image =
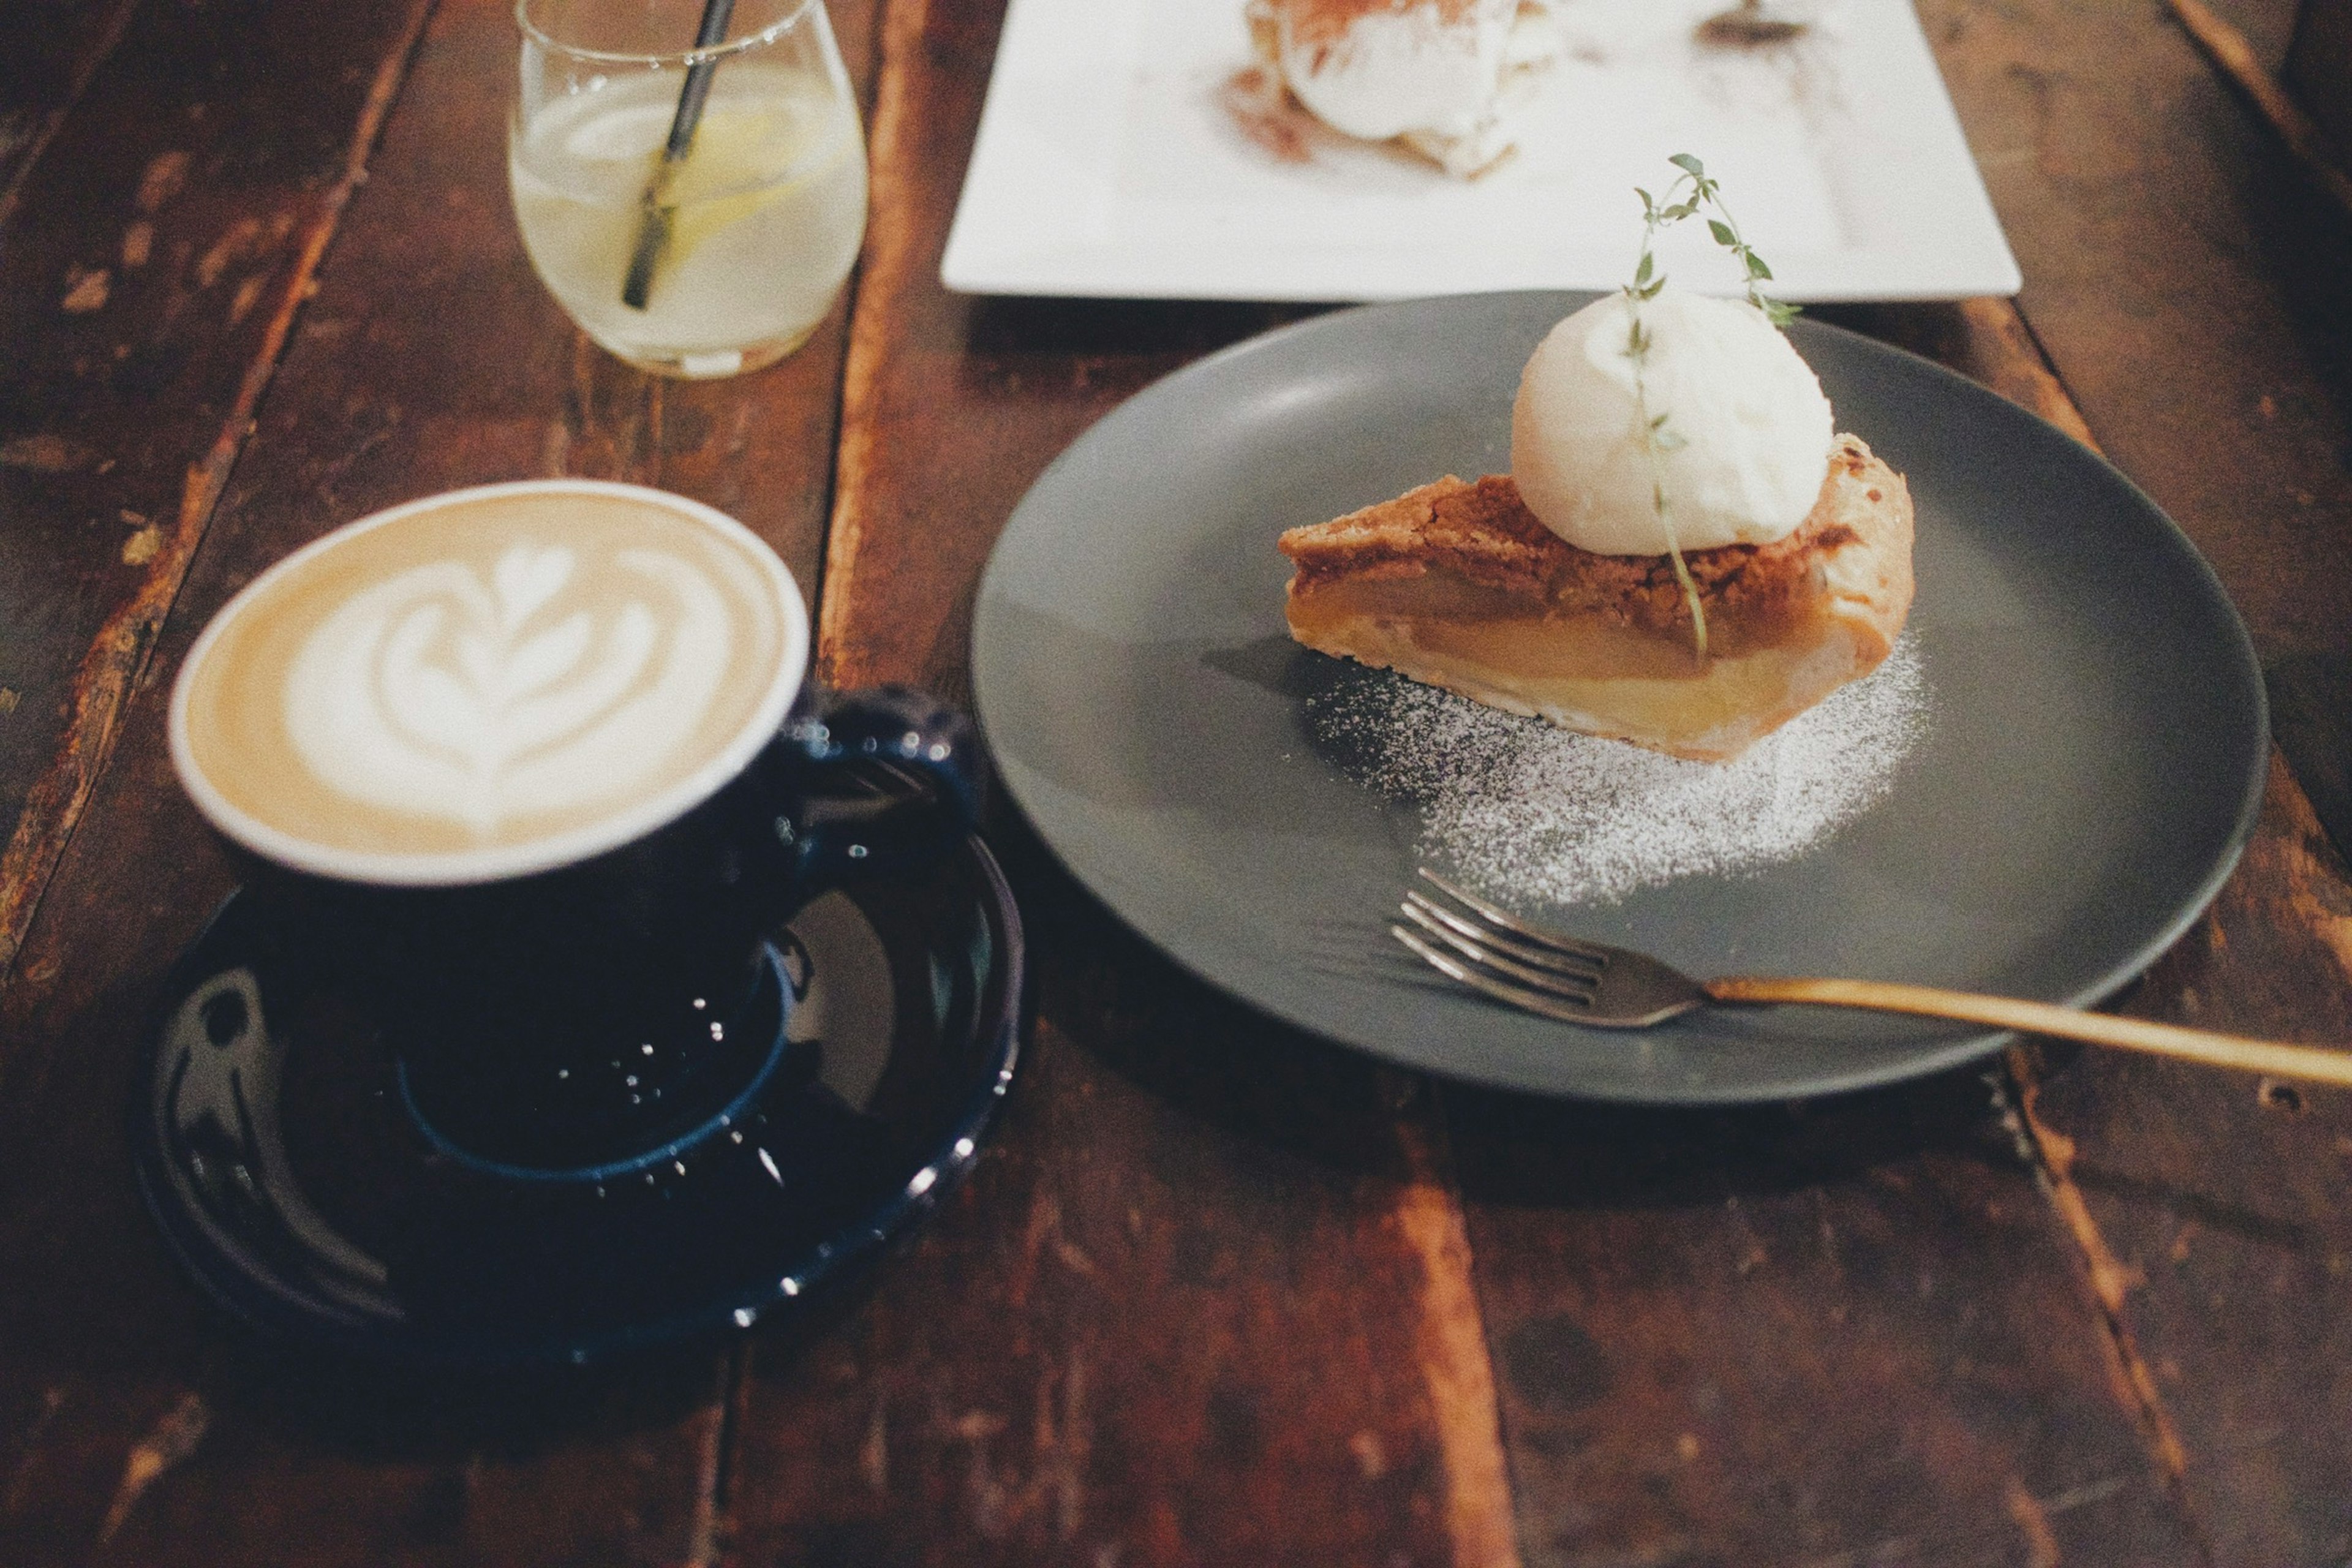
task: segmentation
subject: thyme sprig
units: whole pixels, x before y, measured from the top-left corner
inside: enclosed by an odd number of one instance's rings
[[[1651,410],[1645,374],[1652,339],[1641,308],[1663,289],[1666,276],[1656,268],[1654,247],[1663,230],[1711,208],[1706,220],[1711,237],[1733,255],[1741,266],[1748,300],[1776,328],[1784,330],[1799,308],[1767,296],[1760,286],[1773,279],[1769,267],[1747,241],[1715,181],[1696,156],[1678,153],[1668,160],[1681,172],[1666,189],[1663,202],[1640,187],[1635,188],[1643,206],[1644,234],[1633,281],[1623,288],[1630,317],[1626,353],[1633,365],[1636,411],[1652,481],[1654,509],[1667,542],[1667,553],[1693,619],[1695,650],[1703,661],[1708,655],[1707,629],[1699,594],[1675,537],[1664,487],[1664,457],[1687,443],[1670,425],[1668,410]]]

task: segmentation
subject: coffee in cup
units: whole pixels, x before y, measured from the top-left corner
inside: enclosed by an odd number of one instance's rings
[[[247,854],[247,879],[379,1024],[418,1132],[446,1158],[510,1180],[595,1182],[681,1154],[713,1135],[779,1067],[787,1006],[766,936],[826,885],[940,856],[970,829],[980,782],[976,747],[961,715],[903,689],[817,698],[804,692],[807,618],[791,575],[764,543],[723,513],[666,492],[583,479],[487,486],[411,502],[337,530],[271,567],[229,602],[192,647],[170,705],[171,750],[183,782],[205,816]]]
[[[491,487],[399,507],[324,538],[271,568],[216,617],[188,657],[171,712],[173,757],[201,808],[231,837],[276,862],[328,876],[396,886],[463,884],[545,869],[625,844],[716,791],[776,733],[806,665],[807,627],[799,597],[774,554],[738,522],[680,497],[586,481]]]

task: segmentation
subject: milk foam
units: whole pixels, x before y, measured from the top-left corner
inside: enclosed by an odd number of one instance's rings
[[[620,847],[673,819],[732,779],[775,734],[804,669],[808,628],[797,591],[773,552],[735,521],[685,499],[626,486],[566,479],[488,487],[413,503],[333,532],[268,570],[224,609],[194,647],[173,695],[172,748],[182,780],[209,819],[251,849],[302,870],[390,885],[444,885],[532,873]]]
[[[651,549],[618,552],[616,563],[645,579],[650,595],[611,606],[565,598],[580,567],[573,550],[525,540],[507,547],[488,575],[455,560],[418,566],[352,596],[310,634],[288,673],[284,702],[287,731],[313,774],[341,795],[390,810],[458,822],[486,843],[516,816],[630,798],[657,775],[701,724],[722,681],[734,627],[725,602],[692,563]]]

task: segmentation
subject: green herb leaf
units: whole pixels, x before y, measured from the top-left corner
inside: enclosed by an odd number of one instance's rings
[[[1764,295],[1758,284],[1773,277],[1769,266],[1742,237],[1736,218],[1722,199],[1719,185],[1695,154],[1676,153],[1668,160],[1681,174],[1665,190],[1666,205],[1644,189],[1635,188],[1643,203],[1644,231],[1636,272],[1624,290],[1630,317],[1626,353],[1633,362],[1634,391],[1652,479],[1653,503],[1676,577],[1692,616],[1694,647],[1702,661],[1708,658],[1708,637],[1703,604],[1677,543],[1664,482],[1663,457],[1685,447],[1686,439],[1672,426],[1669,410],[1651,413],[1644,368],[1652,340],[1640,308],[1659,294],[1667,279],[1656,268],[1654,247],[1660,231],[1709,208],[1706,226],[1713,239],[1738,259],[1747,279],[1747,298],[1776,329],[1784,328],[1798,313],[1797,308]]]

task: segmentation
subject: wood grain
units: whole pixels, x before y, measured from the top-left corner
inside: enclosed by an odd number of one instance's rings
[[[2035,1073],[2032,1122],[2101,1237],[2100,1269],[2120,1331],[2128,1335],[2179,1448],[2182,1489],[2212,1542],[2212,1562],[2231,1565],[2323,1560],[2352,1539],[2352,1511],[2343,1502],[2352,1451],[2345,1439],[2352,1384],[2340,1371],[2352,1234],[2342,1220],[2352,1108],[2340,1090],[2216,1076],[2185,1066],[2045,1051],[2050,1066]],[[2204,921],[2152,972],[2130,1009],[2246,1031],[2294,1021],[2302,1028],[2352,1030],[2352,890],[2304,800],[2277,766],[2263,821],[2242,869]]]
[[[1118,326],[1119,307],[969,305],[940,294],[931,279],[950,186],[919,161],[895,164],[909,179],[927,174],[941,189],[898,189],[877,203],[876,235],[853,345],[825,623],[827,667],[846,679],[919,676],[936,682],[960,679],[969,586],[994,522],[1048,455],[1133,382],[1101,385],[1102,357],[1087,332]],[[2007,1331],[1993,1334],[2006,1374],[2033,1382],[2034,1407],[2065,1407],[2071,1426],[2098,1438],[2063,1457],[2022,1451],[2011,1431],[1969,1433],[1976,1461],[1996,1455],[2003,1463],[1967,1466],[1968,1482],[1937,1494],[1930,1485],[1905,1495],[1927,1538],[1944,1544],[2026,1541],[2108,1542],[2116,1563],[2193,1551],[2194,1531],[2177,1515],[2162,1470],[2148,1458],[2135,1393],[2120,1367],[2097,1303],[2084,1286],[2068,1232],[2034,1196],[2032,1163],[2021,1155],[1978,1092],[1965,1113],[1978,1136],[2003,1152],[2006,1168],[1942,1227],[1956,1238],[1977,1201],[2006,1211],[2038,1242],[2040,1268],[2024,1276],[1982,1264],[1949,1308],[1963,1321],[1982,1310],[1981,1296],[2000,1297]],[[1509,1362],[1486,1369],[1501,1386],[1508,1454],[1520,1487],[1517,1537],[1530,1562],[1591,1550],[1662,1562],[1699,1543],[1654,1528],[1636,1510],[1602,1522],[1593,1503],[1551,1496],[1540,1479],[1546,1455],[1519,1434],[1519,1416],[1549,1398],[1556,1368],[1540,1353],[1530,1353],[1513,1376]],[[1898,1363],[1844,1434],[1848,1447],[1826,1447],[1799,1469],[1826,1490],[1860,1452],[1903,1451],[1877,1413],[1942,1406],[1952,1395],[1937,1357],[1934,1322],[1909,1323],[1910,1360]],[[982,53],[955,26],[962,12],[906,5],[892,12],[893,47],[880,98],[877,156],[895,130],[892,115],[934,110],[959,89],[952,82],[909,73],[906,97],[899,99],[898,60],[947,61]],[[1039,386],[991,363],[996,348],[984,332],[989,314],[1001,310],[1037,337],[1048,324],[1076,345],[1080,364]],[[1449,1284],[1448,1292],[1493,1304],[1496,1283],[1550,1279],[1518,1259],[1558,1255],[1573,1228],[1547,1211],[1516,1244],[1475,1248],[1482,1268],[1475,1290]],[[968,1362],[908,1337],[866,1362],[844,1359],[832,1373],[848,1398],[863,1379],[912,1362],[930,1379],[971,1387]],[[1715,1546],[1776,1542],[1790,1519],[1760,1507],[1724,1510]],[[1626,1466],[1609,1499],[1618,1506],[1663,1483],[1637,1474],[1638,1443],[1613,1444],[1611,1421],[1598,1420],[1591,1441]],[[796,1533],[748,1496],[738,1502],[740,1539],[761,1543],[835,1539]],[[1863,1507],[1819,1534],[1827,1550],[1884,1547],[1874,1512]],[[809,1428],[751,1404],[741,1424],[747,1457],[771,1451],[770,1433]],[[866,1550],[920,1553],[925,1536],[867,1521]],[[1178,1542],[1201,1551],[1203,1538],[1179,1531],[1173,1539],[1118,1535],[1116,1543],[1160,1560]],[[992,1382],[995,1399],[974,1403],[981,1418],[961,1431],[1002,1431],[1006,1404],[1019,1397]],[[1089,1140],[1064,1151],[1064,1159],[1099,1166],[1108,1185],[1125,1163]],[[1003,1522],[984,1511],[946,1522],[947,1550],[1002,1551],[982,1529],[982,1543],[957,1541],[953,1524],[973,1528]],[[1453,1137],[1481,1156],[1492,1153],[1484,1117],[1449,1119]],[[1039,1525],[1014,1536],[1025,1552],[1076,1555],[1078,1538],[1057,1542]],[[938,135],[936,115],[908,121],[923,129],[925,148],[947,145],[956,169],[971,120],[961,120],[961,137]],[[817,1426],[819,1451],[843,1451],[856,1423],[846,1412]],[[895,1511],[896,1468],[875,1466],[872,1508]],[[1872,1215],[1868,1228],[1919,1238],[1924,1255],[1941,1258],[1927,1232]],[[932,1499],[946,1491],[935,1431],[921,1447]],[[894,444],[952,457],[919,467],[890,459]],[[983,1173],[975,1205],[1022,1206]],[[918,533],[911,519],[974,517],[981,524]],[[1455,1531],[1444,1544],[1462,1560],[1474,1560],[1471,1535]],[[1764,1409],[1746,1410],[1745,1439],[1771,1427]],[[1017,1111],[1004,1162],[1021,1163],[1022,1124]],[[2052,1360],[2042,1346],[2054,1334],[2067,1340],[2073,1354]],[[1040,1028],[1040,1057],[1064,1049],[1054,1029]],[[1215,1319],[1230,1309],[1185,1300],[1187,1307]],[[749,1477],[772,1468],[748,1457],[740,1473]],[[982,1299],[996,1298],[985,1269],[978,1271]],[[2020,331],[2013,317],[1993,317],[2000,331]],[[1068,1092],[1057,1083],[1028,1092],[1053,1097]],[[1021,1180],[1047,1181],[1046,1172],[1022,1169]],[[2066,1467],[2077,1461],[2100,1468],[2096,1477]],[[2063,412],[2040,386],[2034,401]],[[1486,1340],[1500,1340],[1501,1329],[1490,1315]],[[1129,320],[1149,320],[1147,308],[1128,308]],[[993,1236],[984,1214],[970,1222]],[[1784,1495],[1806,1483],[1783,1479]]]
[[[1437,1133],[1418,1094],[1355,1057],[1304,1039],[1208,994],[1108,921],[1010,821],[1002,829],[1038,961],[1031,1058],[996,1147],[948,1211],[882,1279],[852,1321],[803,1342],[758,1342],[735,1429],[730,1536],[747,1560],[913,1563],[1515,1563],[1517,1554],[1484,1348]],[[1161,372],[1286,315],[1267,309],[966,300],[943,292],[936,270],[1002,9],[985,0],[893,0],[875,118],[876,207],[852,340],[820,648],[821,668],[836,682],[906,679],[965,690],[970,597],[986,552],[1021,490],[1087,424]]]
[[[894,4],[887,15],[890,65],[879,80],[871,137],[875,172],[873,211],[848,363],[819,658],[821,674],[844,686],[890,679],[920,680],[950,696],[964,691],[971,594],[996,532],[1033,478],[1087,425],[1151,380],[1213,349],[1305,313],[1297,308],[971,298],[949,294],[938,280],[938,263],[971,144],[997,31],[996,7],[961,0]]]
[[[2298,6],[2295,28],[2285,58],[2283,74],[2289,88],[2319,121],[2330,144],[2327,150],[2337,169],[2352,163],[2352,8],[2336,0],[2305,0]]]
[[[2274,660],[2264,671],[2273,733],[2339,854],[2352,854],[2352,658],[2315,655]]]
[[[2335,152],[2324,131],[2257,58],[2245,37],[2200,0],[2171,0],[2172,8],[2181,24],[2214,64],[2245,97],[2300,164],[2315,187],[2347,213],[2352,216],[2352,180],[2335,165]],[[2332,99],[2326,101],[2332,111],[2336,107]]]
[[[1920,9],[1980,168],[2027,280],[2019,306],[2109,457],[2163,505],[2215,566],[2265,658],[2352,651],[2352,472],[2343,458],[2352,434],[2345,411],[2352,304],[2343,288],[2349,226],[2304,188],[2263,127],[2246,116],[2178,27],[2147,5],[2075,7],[2055,1],[1927,0]],[[2285,0],[2231,6],[2231,17],[2249,36],[2284,37]]]
[[[733,1362],[705,1346],[588,1379],[491,1381],[304,1364],[233,1333],[172,1270],[130,1186],[121,1110],[162,972],[227,888],[229,868],[171,776],[160,721],[170,677],[198,626],[239,584],[291,548],[374,507],[457,484],[561,470],[656,482],[729,507],[814,580],[825,508],[845,311],[801,355],[759,376],[688,387],[650,381],[583,345],[530,272],[506,205],[503,121],[514,47],[504,0],[445,0],[433,18],[316,279],[233,458],[215,466],[229,480],[120,719],[117,742],[64,848],[0,1005],[0,1563],[711,1563],[718,1554],[719,1452]],[[271,142],[310,123],[283,109],[247,130],[257,167],[289,154]],[[837,5],[848,55],[864,68],[872,11]],[[191,351],[215,352],[187,319]]]
[[[756,1341],[730,1463],[730,1536],[746,1561],[903,1563],[1322,1563],[1406,1560],[1503,1566],[1517,1561],[1478,1321],[1465,1294],[1449,1184],[1418,1162],[1394,1120],[1426,1109],[1354,1056],[1308,1041],[1212,995],[1106,921],[1028,847],[1012,864],[1041,960],[1030,1060],[995,1144],[971,1180],[844,1322],[804,1342]]]
[[[17,522],[0,535],[0,807],[10,833],[0,851],[0,979],[5,979],[37,902],[113,743],[124,703],[210,517],[319,259],[365,157],[425,10],[424,0],[390,0],[370,7],[244,6],[221,15],[156,4],[140,10],[23,181],[0,247],[0,356],[19,369],[0,394],[0,503]],[[238,62],[227,75],[180,69],[190,57]]]
[[[2196,1543],[2145,1443],[2137,1409],[2071,1239],[2038,1188],[2033,1161],[2003,1126],[2005,1085],[1999,1072],[1953,1074],[1906,1088],[1792,1107],[1694,1116],[1554,1104],[1458,1089],[1447,1092],[1529,1563],[1631,1562],[1799,1564],[1879,1562],[2194,1563]]]
[[[0,16],[0,230],[7,226],[25,176],[38,162],[67,113],[85,91],[93,74],[112,51],[137,5],[137,0],[112,0],[101,5],[77,5],[71,0],[30,0]]]
[[[502,0],[444,0],[395,100],[404,10],[152,4],[83,13],[38,46],[69,65],[34,103],[54,132],[1,150],[0,334],[23,369],[0,392],[0,609],[27,636],[0,640],[0,801],[58,765],[35,861],[13,863],[21,957],[0,995],[0,1563],[2331,1563],[2352,1552],[2345,1096],[2053,1047],[1880,1094],[1722,1115],[1627,1113],[1424,1084],[1285,1030],[1210,993],[1116,925],[1009,816],[996,825],[1037,952],[1031,1066],[974,1180],[872,1282],[814,1322],[586,1381],[484,1386],[277,1363],[223,1328],[169,1269],[129,1193],[119,1111],[158,975],[226,886],[226,869],[163,759],[161,685],[206,613],[271,558],[361,510],[453,483],[557,470],[647,479],[726,505],[779,546],[818,604],[828,674],[964,689],[971,595],[987,549],[1021,491],[1068,439],[1155,375],[1297,312],[1265,308],[958,300],[935,274],[1002,9],[995,0],[904,0],[834,8],[855,71],[874,71],[875,219],[857,297],[800,357],[744,382],[651,383],[583,345],[530,278],[506,216],[499,151],[509,44]],[[2158,5],[1929,0],[1922,7],[2031,285],[2023,301],[1824,311],[1955,365],[2115,454],[2213,557],[2268,656],[2352,654],[2343,245]],[[2127,1001],[2135,1016],[2315,1039],[2352,1028],[2352,887],[2292,776],[2275,768],[2261,828],[2216,909]],[[2232,0],[2231,17],[2265,49],[2284,40],[2283,0]],[[371,95],[394,106],[363,188],[350,178]],[[151,525],[165,577],[120,574],[122,543]],[[125,652],[89,652],[134,603]]]
[[[1460,1147],[1490,1337],[1496,1344],[1528,1562],[1630,1561],[1819,1563],[1871,1562],[2200,1563],[2205,1528],[2184,1503],[2168,1416],[2101,1289],[2104,1241],[2020,1112],[2020,1080],[1997,1068],[1816,1105],[1699,1118],[1548,1107],[1454,1089],[1448,1098]],[[2088,442],[2091,431],[2007,301],[1969,300],[1945,305],[1832,309],[1821,314],[1939,358]]]
[[[2143,1254],[2149,1218],[2116,1195],[2194,1211],[2216,1201],[2200,1196],[2211,1179],[2187,1128],[2211,1125],[2217,1110],[2247,1094],[2264,1106],[2300,1112],[2306,1093],[2279,1079],[2238,1080],[2159,1070],[2163,1108],[2141,1112],[2153,1121],[2121,1134],[2139,1156],[2138,1134],[2158,1125],[2170,1142],[2169,1188],[2118,1181],[2084,1155],[2086,1146],[2101,1152],[2121,1130],[2089,1122],[2102,1135],[2084,1144],[2085,1109],[2101,1106],[2111,1079],[2140,1081],[2147,1068],[2060,1047],[2061,1076],[2050,1084],[2049,1047],[2034,1045],[2010,1053],[2011,1087],[2025,1149],[2040,1166],[2052,1205],[2076,1242],[2091,1289],[2108,1321],[2118,1377],[2140,1411],[2149,1447],[2206,1563],[2285,1562],[2308,1550],[2331,1550],[2340,1530],[2327,1512],[2284,1505],[2289,1488],[2336,1486],[2341,1454],[2327,1454],[2288,1479],[2244,1460],[2236,1433],[2217,1431],[2206,1405],[2215,1390],[2185,1390],[2182,1359],[2162,1334],[2150,1341],[2142,1299],[2152,1279]],[[2298,782],[2274,756],[2263,817],[2240,870],[2204,921],[2153,972],[2134,998],[2134,1011],[2225,1027],[2207,1008],[2208,978],[2185,978],[2195,954],[2221,959],[2222,985],[2246,986],[2281,999],[2269,1019],[2296,1018],[2317,1037],[2340,1029],[2347,1007],[2344,946],[2328,910],[2352,906],[2338,860],[2332,867]],[[2031,337],[1999,327],[2000,306],[1986,304],[1974,347],[1954,357],[1990,384],[2021,386],[2068,403],[2065,392],[2039,360],[2021,357]],[[2241,1376],[2265,1377],[2282,1432],[2302,1405],[2317,1402],[2323,1426],[2344,1397],[2329,1382],[2315,1387],[2230,1363],[2239,1347],[2226,1321],[2200,1323],[2232,1389]],[[2224,930],[2232,910],[2249,903],[2266,912],[2261,941],[2231,942]],[[1922,339],[1947,338],[1967,323],[1931,310]],[[2270,886],[2282,877],[2305,889],[2280,900]],[[2079,413],[2059,423],[2087,430]],[[2226,1316],[2220,1291],[2208,1305]],[[2323,1105],[2338,1097],[2314,1089]]]
[[[2187,529],[2216,566],[2271,660],[2340,660],[2352,559],[2352,468],[2345,462],[2347,328],[2340,293],[2317,280],[2345,275],[2352,235],[2302,191],[2176,31],[2063,6],[1987,7],[1963,4],[1927,7],[1964,117],[2031,284],[2021,302],[2038,340],[2113,458]],[[2214,1564],[2327,1561],[2352,1542],[2343,1416],[2352,1381],[2338,1375],[2344,1171],[2327,1159],[2352,1146],[2340,1094],[2095,1053],[2055,1052],[2019,1065],[2024,1115],[2148,1415],[2151,1436]],[[2344,1038],[2352,1003],[2351,888],[2293,776],[2274,762],[2263,818],[2239,870],[2205,920],[2149,973],[2127,1009],[2142,1016],[2260,1035],[2290,1024],[2305,1038]],[[2288,6],[2236,5],[2230,18],[2264,51],[2285,37]]]

